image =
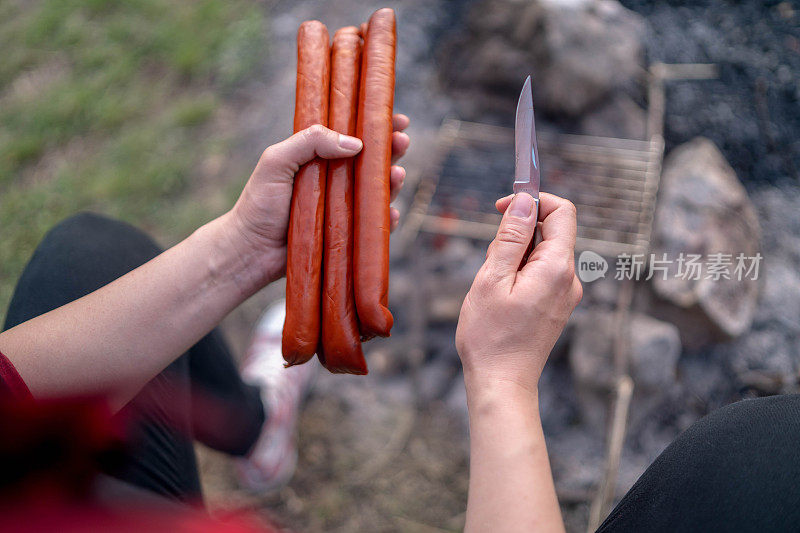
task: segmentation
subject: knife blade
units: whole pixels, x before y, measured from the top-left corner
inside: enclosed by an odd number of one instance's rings
[[[525,81],[517,105],[515,123],[515,177],[513,188],[515,194],[522,192],[530,194],[535,199],[535,220],[538,220],[540,176],[540,165],[536,135],[532,91],[531,76],[529,75]]]

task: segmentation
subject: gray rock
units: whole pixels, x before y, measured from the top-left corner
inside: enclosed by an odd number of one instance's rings
[[[666,388],[674,382],[676,369],[681,350],[680,336],[676,326],[639,313],[632,313],[628,322],[630,374],[637,386],[654,390]],[[613,355],[614,313],[605,311],[590,311],[584,313],[575,320],[574,333],[569,354],[570,364],[575,381],[590,388],[603,390],[610,389],[613,384]]]
[[[733,338],[745,332],[752,323],[759,291],[759,280],[745,279],[738,280],[735,271],[737,256],[753,257],[761,251],[759,221],[754,207],[733,170],[713,143],[706,138],[698,138],[674,149],[665,162],[661,182],[661,189],[655,217],[652,250],[656,258],[666,257],[669,261],[666,276],[655,274],[652,285],[655,293],[662,301],[654,301],[650,310],[655,316],[675,323],[680,328],[684,346],[698,347],[718,339]],[[679,276],[679,254],[701,254],[703,263],[701,276]],[[728,278],[712,279],[708,267],[712,254],[729,254]],[[762,264],[758,275],[764,274]]]
[[[603,277],[593,281],[583,283],[583,296],[578,309],[594,309],[601,308],[610,310],[615,308],[619,299],[619,294],[620,282],[614,279],[614,258],[605,258],[609,263],[610,272]]]
[[[587,311],[575,317],[573,335],[569,353],[569,362],[574,381],[578,390],[585,388],[592,390],[609,390],[614,384],[612,347],[613,329],[613,312]]]
[[[630,354],[631,374],[638,388],[665,389],[674,382],[677,363],[681,353],[681,346],[680,335],[676,327],[672,324],[643,315],[634,315],[630,329]]]
[[[646,127],[647,115],[644,109],[625,94],[618,94],[604,102],[598,107],[589,111],[580,121],[579,125],[580,133],[588,135],[635,139],[644,139],[646,135]]]
[[[642,73],[643,57],[642,39],[644,32],[643,19],[614,0],[575,0],[568,2],[552,0],[482,0],[473,6],[466,21],[466,30],[442,50],[442,73],[452,89],[471,93],[474,97],[463,99],[471,108],[462,111],[471,118],[498,104],[497,98],[516,98],[525,75],[530,71],[534,78],[534,97],[537,107],[554,114],[576,116],[600,102],[616,89],[629,86]]]
[[[608,393],[614,385],[613,340],[614,332],[614,313],[606,311],[589,311],[582,314],[576,321],[569,357],[570,368],[576,385],[577,399],[582,422],[599,436],[603,434],[607,421],[609,398]],[[635,392],[638,398],[637,403],[642,404],[642,398],[660,402],[660,398],[672,388],[676,379],[676,370],[681,352],[680,336],[675,326],[635,312],[630,317],[628,324],[629,344],[629,372],[635,383]]]
[[[800,256],[800,189],[787,184],[777,187],[760,188],[754,191],[753,201],[757,208],[763,232],[764,280],[751,330],[731,342],[715,347],[711,352],[726,363],[726,368],[731,374],[730,381],[740,388],[745,387],[755,393],[787,393],[796,392],[800,375],[800,273],[797,268]]]

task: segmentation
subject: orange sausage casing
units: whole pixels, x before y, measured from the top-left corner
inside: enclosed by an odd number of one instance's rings
[[[356,136],[362,139],[364,146],[356,158],[354,197],[355,216],[354,225],[354,270],[355,298],[362,336],[368,338],[375,336],[389,336],[394,319],[388,308],[389,245],[390,223],[390,177],[392,134],[392,119],[395,73],[396,26],[394,11],[388,8],[377,10],[370,18],[363,48]]]
[[[322,349],[319,353],[322,364],[332,372],[367,374],[367,368],[361,346],[353,289],[352,255],[353,245],[353,157],[328,161],[325,216],[322,303]],[[331,54],[331,75],[328,126],[335,131],[349,135],[355,135],[361,49],[361,38],[357,27],[345,27],[335,32]]]
[[[288,231],[286,282],[286,316],[282,339],[282,353],[288,365],[300,364],[309,360],[317,350],[320,337],[320,301],[321,289],[325,184],[326,180],[327,161],[316,158],[301,167],[295,176]],[[298,54],[294,128],[295,133],[315,124],[327,125],[330,69],[330,56],[329,35],[326,27],[318,21],[306,21],[299,28],[297,38]]]

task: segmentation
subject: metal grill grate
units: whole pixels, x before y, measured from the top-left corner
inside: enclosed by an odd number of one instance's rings
[[[542,190],[570,199],[576,205],[578,213],[578,250],[594,250],[605,255],[624,253],[645,253],[648,249],[664,142],[659,134],[648,141],[543,133],[538,136],[542,167]],[[422,181],[409,213],[408,229],[490,240],[494,237],[500,217],[494,209],[494,200],[510,193],[514,172],[514,129],[481,124],[451,120],[445,122],[440,130],[438,142],[439,152],[435,166]]]

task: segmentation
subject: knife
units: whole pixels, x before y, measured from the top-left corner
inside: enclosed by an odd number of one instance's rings
[[[538,220],[540,176],[540,164],[536,137],[531,84],[531,76],[527,76],[517,104],[515,124],[515,179],[512,190],[516,194],[522,192],[530,194],[535,199],[534,212],[534,220]],[[539,236],[536,230],[532,247],[539,242]]]

